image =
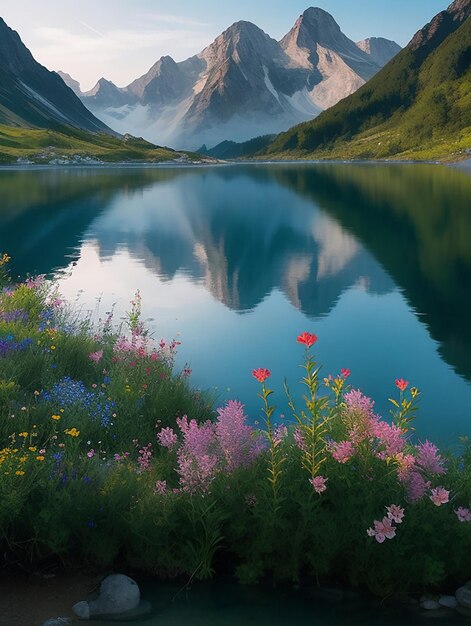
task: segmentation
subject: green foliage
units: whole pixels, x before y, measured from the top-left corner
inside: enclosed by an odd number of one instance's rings
[[[111,136],[104,133],[91,133],[68,127],[58,130],[32,129],[0,125],[0,164],[9,164],[14,163],[21,159],[43,164],[59,159],[71,161],[89,158],[106,162],[153,162],[170,161],[185,158],[191,161],[199,158],[197,154],[177,152],[169,148],[156,146],[140,138],[129,137],[121,138]]]
[[[172,426],[184,412],[196,420],[184,437],[211,434],[213,412],[204,396],[192,391],[185,376],[172,372],[175,344],[153,349],[141,322],[139,293],[128,316],[129,336],[115,334],[109,317],[98,329],[90,320],[77,318],[59,299],[53,285],[42,279],[30,279],[23,285],[9,287],[0,294],[0,497],[0,546],[4,553],[26,565],[56,556],[66,563],[111,568],[121,565],[164,576],[185,576],[192,580],[220,573],[236,573],[242,582],[255,582],[267,576],[278,581],[329,580],[384,596],[423,590],[467,579],[466,555],[471,547],[471,522],[460,522],[452,510],[471,505],[471,443],[464,438],[461,451],[446,458],[447,474],[442,476],[443,460],[432,451],[433,462],[440,466],[423,471],[432,485],[446,485],[453,501],[436,507],[429,491],[413,502],[399,472],[405,455],[418,456],[418,450],[407,438],[415,412],[418,393],[401,379],[399,401],[393,399],[395,429],[383,422],[384,438],[367,430],[378,425],[369,408],[369,400],[355,391],[356,404],[349,404],[348,369],[338,376],[320,379],[320,369],[309,350],[317,338],[305,332],[297,340],[307,346],[304,364],[305,408],[299,411],[290,400],[296,422],[283,428],[273,423],[272,391],[265,386],[268,370],[255,371],[262,384],[261,398],[265,429],[247,435],[258,448],[250,460],[233,467],[219,465],[208,482],[193,490],[182,486],[183,438],[164,444],[157,436],[163,426]],[[387,505],[402,505],[406,513],[395,537],[382,543],[367,534],[368,527],[385,516]],[[216,453],[213,441],[207,453],[200,438],[193,440],[204,464]],[[388,438],[399,435],[401,452],[388,450]],[[352,449],[341,457],[332,450],[349,440]],[[185,471],[195,471],[195,458],[191,459]],[[247,433],[239,423],[237,433]],[[67,383],[53,390],[67,376]]]

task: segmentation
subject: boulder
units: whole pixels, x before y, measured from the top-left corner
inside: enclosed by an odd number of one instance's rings
[[[71,624],[71,619],[67,617],[58,617],[56,618],[51,618],[47,620],[47,621],[43,623],[43,626],[65,626],[69,624]]]
[[[98,616],[108,615],[113,616],[123,614],[132,611],[138,607],[140,602],[140,592],[137,583],[132,579],[127,576],[121,574],[117,574],[106,577],[101,584],[99,594],[96,600],[86,601],[79,602],[72,607],[74,612],[80,619],[88,619]]]
[[[458,605],[467,609],[471,609],[471,581],[468,581],[464,586],[460,588],[456,591],[455,595]]]
[[[449,608],[454,609],[457,607],[457,601],[455,597],[453,596],[441,596],[438,601],[441,606]]]

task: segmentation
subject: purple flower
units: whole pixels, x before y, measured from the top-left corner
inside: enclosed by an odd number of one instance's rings
[[[459,507],[458,509],[454,511],[457,517],[460,522],[471,522],[471,511],[467,508]]]
[[[416,446],[418,452],[416,464],[421,467],[425,472],[437,475],[441,475],[446,473],[446,469],[444,467],[444,462],[441,456],[438,452],[438,448],[432,443],[427,440],[423,443]]]
[[[416,502],[423,498],[427,490],[430,486],[430,482],[425,480],[420,472],[416,471],[410,471],[407,481],[407,485],[408,497],[412,502]]]

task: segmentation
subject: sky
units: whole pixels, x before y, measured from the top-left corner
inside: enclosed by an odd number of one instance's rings
[[[102,75],[122,87],[143,74],[163,55],[169,55],[179,62],[199,52],[235,21],[247,20],[256,24],[277,41],[288,32],[299,15],[310,6],[318,6],[332,14],[346,35],[355,41],[371,36],[380,36],[395,40],[401,45],[406,45],[415,32],[450,3],[445,0],[240,0],[231,3],[220,0],[90,0],[0,0],[0,14],[10,27],[18,31],[23,41],[39,62],[52,70],[64,70],[80,82],[83,90],[90,89]]]

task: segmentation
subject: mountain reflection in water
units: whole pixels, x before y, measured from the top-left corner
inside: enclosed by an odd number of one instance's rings
[[[14,272],[58,273],[62,290],[70,297],[81,288],[88,306],[103,292],[103,306],[118,300],[118,311],[138,287],[142,290],[146,313],[154,318],[159,335],[183,333],[182,359],[191,361],[197,383],[204,387],[233,385],[233,392],[256,411],[256,389],[250,379],[250,368],[261,365],[273,368],[275,385],[285,373],[293,381],[300,377],[296,364],[302,355],[292,341],[298,330],[319,329],[319,353],[328,373],[348,365],[353,372],[352,382],[378,398],[380,410],[384,410],[394,376],[404,375],[423,388],[426,413],[421,430],[428,436],[430,429],[446,439],[439,421],[447,410],[447,432],[465,432],[471,404],[471,332],[467,321],[471,295],[471,178],[454,170],[426,165],[282,164],[274,165],[243,165],[202,168],[115,168],[0,172],[0,249],[12,254]],[[451,406],[446,394],[454,395]]]

